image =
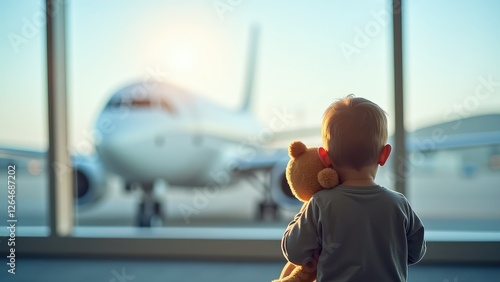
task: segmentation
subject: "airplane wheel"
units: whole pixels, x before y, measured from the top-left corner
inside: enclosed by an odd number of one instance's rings
[[[264,201],[260,203],[259,204],[258,215],[258,220],[264,220],[266,219],[275,220],[279,219],[278,209],[278,205],[276,203],[268,201]]]
[[[138,223],[138,227],[151,227],[151,219],[147,217],[143,216],[141,216],[140,218],[139,216]]]
[[[132,190],[132,183],[130,182],[126,182],[125,185],[125,191],[127,192],[131,192]]]
[[[147,211],[145,208],[145,204],[140,202],[138,218],[137,222],[137,226],[141,227],[145,227],[162,226],[163,224],[163,219],[161,210],[161,206],[159,202],[154,202],[154,205],[152,211]]]
[[[159,202],[155,202],[154,207],[154,214],[150,221],[151,225],[151,226],[155,226],[160,227],[164,225],[164,218],[162,212],[162,207],[160,203]]]
[[[137,222],[137,226],[140,227],[150,227],[151,225],[151,215],[148,214],[145,209],[145,204],[140,202],[138,215]]]

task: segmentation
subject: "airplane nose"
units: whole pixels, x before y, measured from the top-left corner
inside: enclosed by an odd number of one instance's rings
[[[101,142],[96,147],[97,152],[110,171],[112,171],[126,178],[136,179],[139,180],[143,177],[150,177],[147,175],[140,175],[139,173],[143,164],[141,163],[142,159],[149,157],[145,156],[141,156],[141,148],[143,147],[140,140],[133,136],[134,132],[130,132],[130,136],[125,136],[122,134],[116,134],[103,138]]]

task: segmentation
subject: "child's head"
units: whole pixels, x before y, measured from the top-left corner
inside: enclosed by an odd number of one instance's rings
[[[339,168],[344,167],[359,170],[365,166],[377,164],[382,150],[387,141],[387,122],[386,113],[376,104],[366,99],[356,97],[351,94],[344,98],[334,102],[329,106],[325,112],[322,124],[322,133],[323,145],[335,166]]]

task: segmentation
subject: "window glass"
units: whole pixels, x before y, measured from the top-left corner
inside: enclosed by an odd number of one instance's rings
[[[404,11],[404,43],[406,128],[413,143],[408,159],[408,198],[430,228],[450,230],[500,230],[500,210],[496,199],[500,198],[498,161],[500,133],[500,61],[498,32],[500,3],[495,1],[406,1]]]
[[[320,145],[320,124],[324,110],[332,101],[352,93],[372,100],[388,111],[391,135],[393,130],[391,43],[390,39],[391,5],[384,1],[340,2],[236,1],[122,1],[68,1],[68,42],[70,141],[73,154],[82,158],[82,164],[89,170],[88,179],[88,201],[81,201],[77,213],[77,226],[137,226],[158,225],[161,221],[166,226],[230,226],[253,225],[272,222],[282,229],[298,210],[300,203],[285,200],[281,186],[286,159],[286,148],[292,140],[300,139],[310,146]],[[280,220],[268,221],[274,207],[268,203],[269,198],[278,201]],[[111,99],[113,94],[127,92],[132,100]],[[161,97],[160,107],[145,107],[154,104],[154,97]],[[380,179],[387,187],[392,185],[386,176]],[[252,82],[251,63],[255,62]]]
[[[45,1],[1,1],[0,6],[0,17],[2,21],[0,32],[4,37],[0,42],[0,84],[3,88],[0,92],[1,101],[0,106],[0,155],[1,179],[0,200],[2,204],[2,211],[0,215],[2,226],[6,223],[24,227],[16,229],[16,235],[48,235],[48,199],[46,151],[48,143],[47,116],[45,22]],[[2,228],[0,236],[9,236],[8,229]],[[18,220],[10,223],[6,220]]]

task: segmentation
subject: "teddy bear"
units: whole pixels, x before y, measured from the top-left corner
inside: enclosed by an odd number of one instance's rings
[[[329,189],[339,185],[339,178],[337,172],[333,169],[326,166],[320,157],[320,154],[326,154],[323,148],[311,147],[307,148],[305,144],[299,141],[295,141],[290,144],[288,151],[290,158],[286,168],[286,178],[292,192],[295,197],[302,202],[307,202],[317,192],[323,189]],[[283,269],[287,272],[291,271],[286,277],[276,280],[272,282],[278,282],[297,281],[304,282],[315,281],[316,277],[316,272],[305,269],[301,266],[288,262]]]

